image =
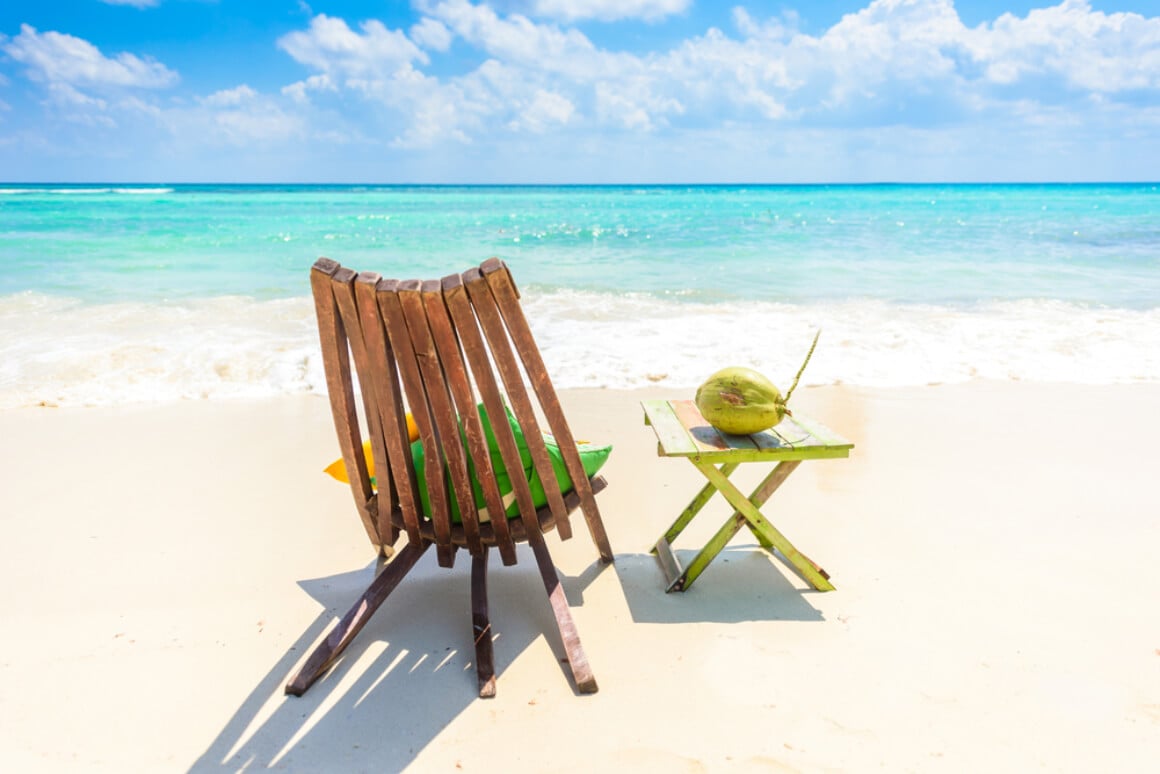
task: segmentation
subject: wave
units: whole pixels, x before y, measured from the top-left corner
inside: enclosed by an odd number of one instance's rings
[[[96,187],[40,188],[22,188],[0,188],[0,195],[83,195],[106,194],[143,195],[156,195],[174,193],[176,189],[167,187]]]
[[[789,384],[818,328],[823,335],[802,381],[805,385],[839,384],[889,387],[987,379],[1085,383],[1160,382],[1160,309],[1134,310],[1051,301],[998,302],[962,307],[859,301],[789,304],[761,302],[692,303],[639,295],[570,291],[524,292],[524,305],[557,387],[633,388],[653,385],[688,391],[721,366],[748,365],[779,384]],[[94,304],[29,291],[0,298],[0,408],[36,405],[98,405],[326,392],[312,305],[309,298],[271,300],[225,297],[179,302]]]

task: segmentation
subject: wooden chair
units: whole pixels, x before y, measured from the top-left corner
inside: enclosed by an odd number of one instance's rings
[[[439,565],[450,568],[460,546],[472,555],[472,616],[480,697],[495,696],[495,677],[485,578],[489,549],[495,545],[505,566],[517,562],[516,542],[526,542],[532,547],[578,691],[586,694],[598,690],[543,535],[554,527],[564,540],[572,535],[568,514],[580,506],[603,563],[611,563],[613,556],[594,496],[606,484],[601,476],[586,476],[574,440],[518,300],[519,296],[506,264],[495,258],[465,272],[430,281],[384,279],[372,272],[358,274],[324,257],[314,264],[311,279],[332,412],[357,511],[380,560],[380,570],[364,594],[321,643],[286,686],[287,694],[302,695],[334,662],[425,551],[434,544]],[[519,518],[482,518],[470,481],[470,461],[490,515],[505,513],[479,410],[482,401],[519,507]],[[507,405],[523,434],[535,469],[543,483],[548,505],[535,507],[512,427],[504,420]],[[556,440],[575,488],[564,494],[556,479],[537,417],[537,407]],[[374,482],[368,473],[351,369],[352,355],[376,472]],[[410,409],[426,459],[424,480],[419,482],[404,415]],[[418,487],[426,486],[430,515],[424,515]],[[459,508],[460,524],[451,519],[452,497]],[[396,554],[391,548],[404,533],[406,543]]]

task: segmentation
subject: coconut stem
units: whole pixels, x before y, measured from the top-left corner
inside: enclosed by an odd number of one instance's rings
[[[784,402],[788,403],[789,399],[797,385],[802,374],[811,358],[821,332],[820,328],[815,335],[807,354],[792,383],[784,398]]]

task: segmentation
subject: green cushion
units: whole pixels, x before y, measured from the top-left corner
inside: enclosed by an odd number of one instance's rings
[[[519,516],[519,505],[514,500],[511,479],[503,460],[485,408],[481,403],[478,408],[499,492],[506,506],[506,514],[509,519]],[[528,481],[535,507],[539,508],[547,505],[547,496],[542,480],[534,467],[524,434],[510,411],[505,407],[506,416],[520,454],[524,478]],[[612,450],[611,445],[600,446],[588,443],[578,443],[577,448],[585,473],[590,477],[596,474],[606,462]],[[545,433],[543,437],[560,490],[566,494],[575,487],[566,469],[561,451],[553,436]],[[431,507],[426,485],[424,452],[421,439],[410,444],[418,480],[421,505],[425,517],[431,516]],[[482,521],[488,520],[484,495],[478,480],[474,463],[468,453],[468,471],[471,479],[475,504],[480,511]],[[461,517],[458,503],[449,474],[447,480],[452,523],[461,523]],[[466,447],[464,431],[460,426],[461,439]]]

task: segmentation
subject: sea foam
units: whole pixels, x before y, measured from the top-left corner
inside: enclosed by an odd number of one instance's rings
[[[761,302],[695,303],[646,295],[572,291],[524,292],[525,310],[557,387],[630,388],[653,385],[687,391],[726,364],[752,367],[784,386],[792,379],[817,329],[823,332],[802,384],[841,384],[888,387],[989,379],[1084,383],[1160,382],[1160,309],[1133,310],[1050,301],[991,302],[959,307],[892,303],[868,300],[789,304]],[[167,303],[94,304],[31,292],[0,297],[0,408],[36,405],[113,405],[126,403],[326,393],[312,303],[307,297],[263,301],[237,296]]]

